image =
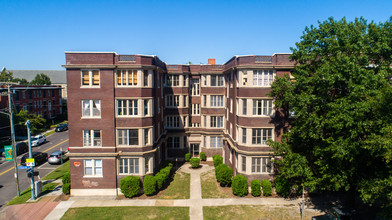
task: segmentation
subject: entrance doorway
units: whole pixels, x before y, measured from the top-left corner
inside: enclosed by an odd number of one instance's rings
[[[199,145],[200,144],[190,144],[190,152],[191,150],[190,154],[193,156],[191,157],[198,157],[199,155],[200,150]]]

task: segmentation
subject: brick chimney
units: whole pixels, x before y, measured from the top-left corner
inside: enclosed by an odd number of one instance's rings
[[[216,60],[212,58],[208,59],[208,64],[211,65],[215,65],[216,64]]]

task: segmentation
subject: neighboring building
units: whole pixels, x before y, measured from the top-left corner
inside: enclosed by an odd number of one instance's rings
[[[235,56],[223,65],[215,65],[215,59],[209,59],[208,65],[167,65],[156,56],[136,55],[121,55],[111,52],[106,53],[80,52],[66,52],[66,67],[68,86],[68,113],[72,195],[116,195],[119,191],[120,178],[130,175],[142,176],[153,173],[161,162],[167,159],[182,160],[185,153],[190,152],[194,157],[203,151],[210,157],[215,154],[223,155],[225,163],[232,167],[235,173],[246,175],[249,180],[257,178],[272,178],[273,168],[271,164],[272,152],[265,142],[269,139],[280,141],[282,129],[282,125],[274,114],[273,101],[267,94],[270,90],[270,85],[276,76],[282,76],[293,69],[294,63],[289,61],[289,54],[275,54],[271,56]]]
[[[66,78],[66,74],[64,70],[8,70],[8,71],[13,73],[14,78],[23,78],[30,82],[34,79],[37,74],[43,73],[48,76],[51,80],[51,85],[60,86],[62,87],[62,93],[61,95],[65,102],[67,98],[67,89]]]
[[[25,85],[11,85],[12,97],[12,102],[13,108],[17,113],[21,110],[25,110],[32,114],[40,115],[44,118],[49,119],[53,119],[62,114],[62,98],[61,93],[62,89],[61,86],[47,86]],[[8,109],[9,104],[8,99],[8,95],[5,93],[0,96],[0,109]],[[0,92],[7,92],[7,86],[3,85],[0,88]]]

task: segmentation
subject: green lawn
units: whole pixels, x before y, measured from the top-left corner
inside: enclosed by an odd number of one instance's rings
[[[48,136],[55,133],[55,130],[50,131],[43,134],[46,136]]]
[[[202,198],[232,198],[233,196],[231,192],[231,188],[229,187],[219,187],[215,176],[215,172],[216,171],[212,170],[201,174],[201,182],[202,194]]]
[[[173,180],[163,194],[159,195],[158,199],[189,199],[190,197],[190,173],[179,172],[174,175],[174,179]]]
[[[44,177],[43,180],[54,180],[62,178],[64,174],[70,170],[70,164],[69,159],[68,161],[64,163],[64,164],[53,171]]]
[[[29,188],[22,192],[20,197],[16,197],[6,204],[8,205],[21,204],[26,203],[27,200],[31,198],[31,189]],[[60,185],[57,183],[44,183],[43,188],[43,193],[40,195],[48,193],[54,189],[58,185]]]
[[[85,207],[83,208],[72,208],[67,211],[61,219],[65,220],[70,219],[70,220],[77,219],[90,219],[94,220],[99,219],[134,219],[132,220],[138,219],[142,220],[149,219],[189,219],[189,207]]]
[[[251,219],[259,219],[278,220],[285,219],[289,220],[293,219],[300,219],[300,211],[298,206],[279,207],[258,205],[239,205],[235,206],[221,206],[203,207],[203,211],[204,219]],[[311,219],[312,216],[321,214],[315,211],[305,210],[304,214],[303,219]]]

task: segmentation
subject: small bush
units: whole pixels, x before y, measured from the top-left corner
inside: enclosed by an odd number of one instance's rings
[[[192,168],[198,168],[200,164],[200,158],[191,158],[190,161],[190,165],[191,163]]]
[[[266,180],[262,180],[261,185],[262,185],[263,195],[264,196],[271,196],[272,194],[272,186],[270,181],[265,179]]]
[[[216,175],[217,177],[218,182],[220,182],[221,186],[229,186],[231,183],[233,175],[233,171],[229,166],[225,164],[222,164],[217,167],[218,170]]]
[[[189,162],[191,157],[190,154],[191,153],[186,153],[185,156],[185,161],[188,162]]]
[[[233,178],[232,183],[232,191],[234,195],[241,196],[246,196],[248,193],[248,182],[246,177],[242,175],[237,175]]]
[[[65,173],[62,178],[62,182],[63,184],[68,183],[70,183],[70,172],[69,171]]]
[[[144,192],[147,196],[154,195],[156,193],[157,189],[157,179],[155,177],[148,175],[147,174],[144,178],[143,185]]]
[[[127,176],[129,177],[125,177],[120,180],[120,187],[121,191],[126,197],[131,198],[135,196],[139,193],[140,189],[141,182],[139,177],[133,176]]]
[[[220,177],[219,179],[220,170],[224,167],[225,167],[225,164],[221,164],[216,167],[215,168],[215,176],[218,182],[219,182]]]
[[[62,192],[65,194],[69,194],[70,192],[70,183],[64,183],[62,186]]]
[[[157,184],[157,189],[159,190],[163,188],[165,181],[165,176],[162,174],[159,173],[155,175],[155,177]]]
[[[278,176],[275,180],[275,186],[277,194],[283,197],[288,197],[290,195],[291,191],[291,186],[287,179],[282,176]]]
[[[200,154],[200,158],[202,161],[206,161],[207,158],[205,152],[201,152]]]
[[[256,180],[258,179],[254,180],[251,183],[251,194],[255,197],[259,197],[261,194],[261,184],[260,180]]]
[[[223,157],[222,157],[219,155],[213,155],[213,160],[214,166],[215,168],[221,164],[223,164]]]

